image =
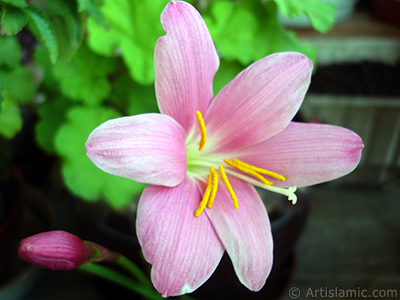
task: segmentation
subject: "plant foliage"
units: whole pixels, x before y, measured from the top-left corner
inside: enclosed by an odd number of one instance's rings
[[[58,157],[61,162],[61,173],[67,188],[74,194],[88,201],[106,200],[113,208],[124,207],[142,191],[144,185],[106,174],[95,167],[85,155],[85,142],[90,132],[103,121],[119,116],[158,111],[154,91],[153,51],[157,38],[165,34],[160,23],[160,14],[169,0],[0,0],[0,137],[12,140],[23,128],[23,110],[32,110],[37,117],[35,136],[37,143],[47,154]],[[274,52],[285,51],[300,51],[315,61],[316,54],[314,47],[300,42],[294,33],[284,28],[277,19],[277,10],[286,17],[296,17],[302,14],[307,15],[316,31],[325,32],[333,25],[334,7],[319,0],[282,0],[202,1],[190,1],[196,6],[206,21],[221,59],[221,65],[214,81],[214,87],[216,92],[246,66],[257,60]]]

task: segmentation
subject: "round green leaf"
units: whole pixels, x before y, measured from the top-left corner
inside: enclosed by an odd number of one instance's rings
[[[107,75],[115,69],[115,60],[100,56],[92,52],[84,45],[82,45],[72,58],[71,62],[65,63],[62,61],[58,61],[54,68],[54,74],[60,83],[62,92],[68,97],[74,100],[85,102],[88,105],[94,106],[99,104],[111,93],[111,86],[108,80]]]
[[[102,27],[95,22],[89,22],[88,27],[89,37],[88,35],[89,45],[93,51],[103,55],[114,55],[119,50],[125,63],[127,66],[133,79],[141,84],[148,84],[153,83],[154,79],[153,54],[156,41],[164,32],[160,23],[160,15],[163,9],[168,2],[164,0],[105,0],[102,8],[102,12],[105,18],[106,27]]]
[[[1,22],[1,27],[2,33],[4,33],[8,35],[14,35],[23,29],[23,28],[27,23],[27,19],[22,9],[16,7],[10,6],[8,6],[4,8],[2,17]]]
[[[6,95],[4,95],[4,99],[1,103],[0,122],[0,134],[6,138],[10,139],[14,137],[22,128],[23,122],[18,105],[13,99]]]
[[[12,69],[19,65],[22,57],[22,54],[21,47],[15,37],[8,37],[0,36],[0,67],[5,66],[11,69]]]
[[[38,143],[46,152],[51,153],[55,152],[55,139],[57,131],[66,120],[66,113],[70,106],[70,102],[62,98],[58,98],[53,100],[48,100],[38,108],[39,121],[36,125],[35,131],[36,135],[36,139]]]
[[[100,124],[109,119],[119,117],[117,112],[108,108],[97,108],[75,107],[70,109],[67,115],[68,122],[60,128],[57,134],[55,143],[57,152],[63,159],[62,168],[62,174],[67,187],[76,195],[87,201],[96,201],[104,198],[110,205],[116,208],[128,205],[134,198],[139,193],[143,190],[144,185],[131,180],[111,175],[100,170],[92,163],[86,155],[85,143],[91,131]]]
[[[14,69],[10,71],[0,71],[0,80],[3,85],[5,90],[9,93],[10,97],[23,104],[31,101],[34,96],[35,92],[35,87],[32,76],[26,68],[22,66],[19,66]]]
[[[334,5],[318,0],[274,0],[283,16],[290,18],[297,17],[303,14],[306,14],[310,21],[314,29],[322,33],[326,32],[333,26],[334,22],[335,13],[335,9]]]
[[[153,112],[159,112],[155,96],[155,92],[154,85],[143,86],[136,83],[132,79],[127,73],[116,78],[113,83],[113,92],[110,98],[113,104],[117,105],[119,109],[129,115],[133,115],[146,113]]]

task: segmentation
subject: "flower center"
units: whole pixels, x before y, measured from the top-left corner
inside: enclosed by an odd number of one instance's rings
[[[204,167],[211,164],[207,182],[207,186],[202,199],[197,210],[196,209],[195,216],[198,217],[204,211],[205,207],[212,208],[213,203],[217,192],[219,179],[218,180],[218,175],[230,195],[234,207],[238,210],[239,206],[237,197],[227,177],[226,173],[255,185],[271,191],[286,195],[291,202],[295,204],[297,200],[297,196],[295,194],[296,188],[295,186],[284,189],[286,188],[275,187],[273,182],[266,179],[264,176],[271,177],[284,182],[286,179],[283,175],[248,164],[235,158],[231,160],[218,158],[216,156],[208,155],[208,159],[203,157],[199,159],[197,155],[189,155],[190,151],[188,151],[188,171],[192,173],[199,173],[196,167],[201,169],[204,173]],[[200,140],[198,150],[197,152],[203,150],[207,140],[207,137],[205,123],[201,113],[197,110],[196,114],[200,130]],[[221,160],[226,164],[227,168],[226,171],[222,164],[218,166],[218,174],[213,165]]]

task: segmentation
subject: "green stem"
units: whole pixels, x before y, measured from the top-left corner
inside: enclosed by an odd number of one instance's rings
[[[123,275],[106,267],[100,265],[96,263],[92,263],[88,265],[83,265],[79,267],[79,269],[92,274],[106,279],[122,286],[133,291],[134,292],[143,296],[147,297],[147,299],[155,299],[159,300],[162,297],[155,291],[151,290],[147,287],[142,285]]]
[[[151,282],[150,281],[147,276],[143,273],[139,267],[137,266],[130,260],[124,256],[120,254],[116,263],[125,268],[141,283],[146,286],[152,286]]]

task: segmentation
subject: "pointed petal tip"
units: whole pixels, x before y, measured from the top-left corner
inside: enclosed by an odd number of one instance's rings
[[[175,10],[179,10],[181,11],[185,9],[195,9],[192,5],[184,1],[179,1],[171,0],[166,6],[162,14],[165,12],[168,12],[175,9]]]
[[[304,60],[304,64],[305,62],[311,70],[313,67],[313,63],[311,59],[305,55],[300,53],[298,53],[299,55],[300,56],[301,56],[303,62]]]
[[[257,144],[274,136],[284,129],[289,123],[297,112],[302,102],[310,84],[312,72],[312,62],[307,56],[296,52],[281,52],[272,54],[254,63],[241,72],[222,89],[211,103],[205,117],[207,128],[211,133],[210,140],[214,139],[218,140],[218,151],[222,152],[235,150]]]
[[[181,291],[177,293],[177,292],[164,291],[162,292],[156,288],[161,294],[161,295],[163,298],[176,297],[187,294],[189,294],[196,290],[198,288],[193,288],[186,284],[181,290]]]
[[[161,112],[174,118],[188,133],[196,123],[196,111],[205,112],[213,96],[212,82],[219,65],[219,59],[208,29],[200,14],[191,4],[180,1],[169,2],[161,16],[161,22],[166,34],[158,39],[156,45],[154,53],[155,87],[158,106]]]
[[[289,60],[291,59],[294,60],[298,60],[298,62],[304,64],[304,67],[311,69],[313,68],[313,63],[309,57],[299,52],[289,51],[285,51],[287,52],[280,52],[272,54],[269,56],[271,57],[275,56],[280,57],[286,57],[288,61]]]
[[[310,82],[313,69],[313,63],[310,58],[303,54],[298,52],[293,52],[287,51],[289,52],[284,52],[273,54],[271,56],[275,55],[278,57],[282,57],[286,58],[286,64],[289,65],[297,65],[298,67],[297,72],[303,73],[307,78],[308,76],[308,82]],[[285,58],[280,61],[285,62]]]
[[[222,188],[217,190],[218,202],[214,204],[213,209],[205,210],[212,223],[232,262],[236,274],[240,282],[249,289],[253,291],[258,291],[263,287],[271,271],[273,260],[273,240],[268,215],[264,204],[253,186],[241,180],[233,180],[228,174],[232,188],[235,192],[239,203],[239,210],[234,209],[231,198],[226,189]]]
[[[347,158],[349,166],[346,175],[352,172],[358,165],[361,159],[364,146],[363,142],[360,136],[356,133],[348,129],[344,128],[342,129],[347,130],[348,140]]]
[[[300,187],[313,185],[324,182],[333,180],[351,173],[358,165],[362,157],[363,142],[360,136],[354,132],[348,129],[334,125],[291,122],[282,132],[270,139],[253,147],[244,150],[243,154],[240,158],[250,164],[263,168],[278,172],[288,178],[284,182],[273,180],[276,186],[281,187],[286,187],[295,186]]]
[[[269,269],[265,270],[268,272],[263,272],[263,274],[258,275],[252,274],[252,278],[247,278],[238,276],[240,282],[247,288],[251,291],[255,292],[259,292],[264,286],[267,280],[272,269],[272,264],[271,264]]]
[[[151,278],[153,284],[163,297],[177,296],[194,291],[204,283],[209,278],[216,268],[225,251],[206,214],[194,218],[194,213],[198,206],[201,196],[195,181],[187,177],[186,180],[176,187],[169,188],[151,185],[147,186],[143,193],[139,202],[136,225],[138,238],[145,258],[152,265]]]
[[[244,284],[248,289],[254,292],[259,292],[264,286],[266,282],[270,272],[269,271],[267,278],[264,280],[260,282],[250,282],[246,284]]]

